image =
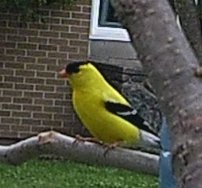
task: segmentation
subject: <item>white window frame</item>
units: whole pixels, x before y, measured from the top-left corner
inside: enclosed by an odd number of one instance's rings
[[[89,38],[93,40],[109,40],[122,41],[126,41],[126,42],[130,41],[130,38],[128,32],[127,33],[126,29],[121,28],[107,27],[102,27],[98,25],[99,14],[100,0],[92,0],[91,20],[90,27],[90,33]]]

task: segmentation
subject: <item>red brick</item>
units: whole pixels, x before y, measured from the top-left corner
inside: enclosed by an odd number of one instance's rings
[[[41,37],[38,36],[34,37],[29,37],[28,40],[30,42],[36,43],[39,44],[37,43],[42,44],[47,44],[48,39],[44,37]]]
[[[25,125],[32,125],[32,127],[36,125],[40,125],[41,124],[41,120],[29,119],[22,119],[22,124]]]
[[[53,105],[53,100],[47,99],[34,99],[34,104],[39,105],[51,105],[49,106]]]
[[[37,71],[37,75],[35,76],[40,77],[52,78],[55,77],[55,73],[53,72],[41,71]]]
[[[60,46],[59,49],[59,51],[64,52],[68,52],[71,53],[69,52],[73,53],[71,52],[76,53],[78,52],[78,47],[66,46]]]
[[[19,31],[19,35],[30,36],[38,36],[38,32],[39,34],[38,30],[34,30],[24,29],[20,29]]]
[[[14,103],[25,104],[31,104],[32,103],[32,99],[31,98],[27,98],[23,97],[24,98],[15,98],[13,99]]]
[[[88,46],[88,42],[86,41],[74,40],[70,40],[70,46],[79,46],[77,47],[86,46],[87,47]]]
[[[81,26],[84,26],[88,28],[90,27],[90,21],[84,20],[81,22]]]
[[[74,12],[80,12],[81,10],[81,6],[75,5],[71,5],[73,6],[69,6],[65,7],[65,10],[68,10]]]
[[[50,38],[49,40],[49,44],[56,45],[67,45],[68,43],[68,41],[63,39],[54,38]]]
[[[23,83],[24,79],[23,77],[11,76],[5,76],[5,82],[10,82],[15,83],[19,82],[17,83]]]
[[[5,41],[6,39],[6,35],[0,33],[0,41]]]
[[[60,122],[62,121],[52,120],[43,120],[42,123],[44,125],[46,125],[50,127],[60,127],[62,123]]]
[[[55,71],[60,70],[60,67],[57,65],[47,65],[47,70],[50,71]]]
[[[72,100],[70,104],[70,100],[67,104],[67,105],[64,109],[64,113],[68,114],[72,114],[70,115],[75,116],[75,112],[73,107]]]
[[[39,132],[49,131],[51,129],[48,127],[43,125],[43,122],[42,125],[36,126],[32,126],[32,127],[31,131],[34,132],[38,133]]]
[[[6,54],[9,55],[25,55],[25,50],[19,49],[6,49]]]
[[[34,57],[20,56],[18,56],[17,59],[17,61],[22,62],[28,63],[32,63],[36,62],[36,58]]]
[[[17,104],[2,104],[2,109],[16,110],[21,110],[21,105]]]
[[[15,14],[9,13],[5,12],[7,13],[1,13],[0,19],[3,20],[8,20],[8,21],[12,20],[15,21],[13,20],[17,21],[19,17],[19,16]]]
[[[1,117],[6,116],[10,116],[10,111],[0,110],[0,115]]]
[[[61,11],[53,10],[52,9],[51,14],[52,17],[55,17],[64,18],[62,17],[66,18],[70,16],[70,13],[69,12]]]
[[[28,24],[25,22],[19,22],[13,21],[9,21],[8,23],[8,27],[15,28],[27,28]]]
[[[5,34],[0,33],[0,41],[6,41],[6,43],[0,42],[0,81],[12,84],[10,89],[2,89],[1,94],[0,101],[3,101],[1,105],[2,109],[10,111],[17,117],[5,116],[0,119],[2,125],[11,124],[16,125],[13,128],[17,134],[7,129],[7,136],[16,136],[20,137],[25,136],[32,135],[35,130],[40,131],[41,129],[46,130],[55,129],[63,132],[79,130],[78,121],[74,119],[71,97],[71,90],[66,80],[58,79],[58,72],[63,68],[73,59],[77,60],[87,56],[88,40],[88,33],[81,33],[80,27],[85,29],[81,32],[88,31],[90,21],[85,18],[89,16],[90,9],[88,5],[92,2],[83,0],[78,2],[78,6],[73,4],[70,11],[56,10],[54,13],[56,17],[50,17],[50,11],[54,9],[46,9],[42,11],[47,18],[45,18],[46,22],[28,22],[24,25],[28,28],[22,28],[19,20],[14,24],[15,20],[10,20],[10,23],[6,21],[0,22],[5,28],[5,24],[9,24],[12,28],[4,30]],[[64,15],[67,13],[72,16],[82,16],[82,18],[57,17],[60,13]],[[70,126],[73,124],[77,126],[74,129]],[[69,32],[69,27],[72,27],[72,33]],[[63,125],[68,125],[64,131]],[[0,129],[0,135],[5,132]],[[20,117],[23,116],[30,115],[27,117]],[[85,11],[84,15],[81,11]],[[12,64],[7,64],[8,61]],[[44,37],[40,36],[41,33]],[[18,51],[22,49],[23,51]]]
[[[8,22],[4,20],[1,20],[0,23],[0,27],[7,27],[7,24]]]
[[[50,113],[43,113],[45,112],[41,113],[43,112],[38,113],[34,112],[33,114],[33,118],[40,119],[48,119],[48,120],[52,118],[52,114]]]
[[[23,105],[23,110],[28,111],[33,111],[31,112],[36,111],[42,111],[42,106],[36,105]]]
[[[65,25],[69,25],[67,26],[74,25],[79,26],[81,23],[81,21],[77,19],[64,19],[66,18],[62,19],[62,24]]]
[[[45,82],[44,78],[38,78],[32,77],[34,78],[27,78],[25,79],[25,83],[32,84],[44,84]]]
[[[51,28],[49,28],[53,31],[59,31],[68,32],[69,30],[69,26],[65,25],[51,25]],[[58,32],[58,34],[59,34],[59,33]]]
[[[13,75],[14,74],[14,70],[10,69],[2,68],[4,69],[0,69],[0,75]]]
[[[10,34],[17,35],[18,33],[17,29],[10,28],[6,27],[8,28],[4,27],[0,27],[1,34],[8,34],[6,35]]]
[[[89,13],[90,15],[91,11],[91,7],[89,6],[83,6],[82,8],[82,12]]]
[[[56,86],[60,85],[64,85],[64,80],[60,79],[46,79],[46,84],[49,85],[58,85]]]
[[[3,102],[6,103],[10,103],[11,101],[11,97],[3,96],[1,97],[0,95],[0,100],[3,104]]]
[[[85,27],[73,26],[71,26],[70,30],[71,32],[80,33],[89,33],[89,28]]]
[[[16,125],[11,125],[11,130],[14,131],[18,132],[21,131],[19,132],[23,131],[27,131],[29,133],[31,129],[30,126]]]
[[[69,92],[69,88],[67,86],[57,86],[56,88],[56,92],[65,92],[65,93]],[[64,83],[62,84],[64,85]]]
[[[7,39],[8,41],[19,42],[19,41],[24,42],[28,39],[27,38],[26,36],[12,35],[7,35]]]
[[[12,87],[10,90],[3,90],[3,95],[7,96],[11,96],[18,97],[22,96],[22,91],[18,91],[13,89]]]
[[[44,70],[45,72],[45,65],[37,64],[26,64],[26,69],[35,70],[41,70],[39,71]]]
[[[81,6],[86,5],[91,5],[91,0],[83,0],[81,1],[80,1],[77,3],[83,5]]]
[[[43,93],[41,92],[31,91],[33,92],[25,91],[24,93],[24,97],[38,98],[42,98],[43,97]]]
[[[46,64],[44,65],[49,64],[50,65],[51,64],[52,65],[56,65],[57,64],[57,60],[55,59],[42,58],[38,58],[38,61],[36,61],[40,64]]]
[[[7,132],[11,131],[11,125],[7,123],[2,123],[4,122],[1,123],[0,136],[2,131],[7,131]],[[9,118],[8,117],[8,119],[9,119]],[[1,137],[2,139],[2,136]]]
[[[13,88],[13,84],[11,83],[0,83],[0,88],[2,89],[6,88],[4,89]]]
[[[7,124],[5,123],[10,124],[20,124],[20,119],[19,118],[7,117],[9,118],[5,117],[1,119],[1,122]],[[5,129],[4,128],[4,130],[5,130]],[[10,129],[9,128],[9,130],[10,130]]]
[[[79,54],[83,54],[84,55],[88,54],[88,49],[85,47],[80,47],[79,50]]]
[[[13,117],[18,117],[23,118],[28,117],[26,118],[31,117],[31,112],[19,111],[13,111],[12,114]]]
[[[62,114],[55,114],[54,117],[55,120],[66,121],[71,121],[72,123],[73,119],[73,116],[72,115]]]
[[[30,29],[43,30],[48,30],[50,27],[50,25],[45,23],[30,23],[29,26]]]
[[[34,77],[35,73],[35,71],[29,70],[16,70],[16,76],[23,76],[30,77]]]
[[[15,84],[15,89],[24,90],[33,90],[34,88],[34,86],[33,85],[23,84],[17,84],[19,83]]]
[[[75,19],[88,20],[90,19],[90,14],[79,13],[73,12],[72,14],[72,18]]]
[[[67,58],[67,53],[59,52],[48,52],[48,57],[53,58],[60,58],[64,59]]]
[[[42,51],[32,50],[28,50],[27,53],[28,56],[39,57],[45,57],[46,55],[46,51]]]
[[[50,24],[60,24],[60,20],[62,20],[60,18],[50,17],[45,17],[44,20],[45,23]]]
[[[81,40],[87,40],[85,41],[89,40],[89,34],[81,34],[80,37]]]
[[[73,54],[69,54],[69,59],[76,60],[83,60],[87,59],[87,54],[75,54],[71,53]]]
[[[0,46],[0,55],[2,55],[6,52],[5,51],[2,46],[2,49]]]
[[[5,55],[1,54],[3,55],[0,54],[0,61],[6,62],[11,61],[12,63],[15,59],[15,58],[14,54],[12,57],[9,53],[9,55],[7,55],[3,54]]]
[[[24,43],[18,43],[17,45],[18,49],[33,49],[33,50],[37,48],[37,45],[36,44]]]
[[[61,33],[61,38],[70,39],[78,39],[79,37],[79,33],[71,33],[65,32],[67,33],[62,32],[64,33]]]
[[[53,31],[40,31],[40,36],[45,37],[49,37],[58,38],[59,36],[59,32]]]
[[[5,42],[1,41],[0,44],[0,46],[4,47],[5,49],[8,48],[15,48],[16,44],[13,42]]]
[[[55,51],[57,51],[57,46],[55,45],[47,45],[43,44],[45,45],[40,44],[39,47],[40,50]]]
[[[62,100],[56,99],[54,103],[55,106],[66,106],[70,109],[71,109],[72,112],[72,101],[68,100],[64,100],[60,99]]]
[[[14,139],[18,138],[18,133],[15,131],[5,131],[1,130],[3,131],[0,130],[0,134],[1,138],[14,138]]]
[[[58,74],[61,69],[65,68],[65,66],[71,62],[69,59],[58,59],[58,64],[60,67],[60,69],[58,69],[57,76],[58,79]]]
[[[30,137],[31,136],[35,136],[35,134],[31,132],[31,128],[30,131],[19,131],[18,133],[18,137],[22,139],[25,139]]]
[[[50,8],[49,10],[50,6],[49,8],[48,6],[46,10],[44,6],[43,8],[38,9],[39,13],[44,16],[49,16],[50,14]],[[54,7],[55,7],[55,6],[54,5]],[[43,24],[43,23],[42,22],[42,24]]]
[[[50,99],[63,99],[64,95],[60,93],[45,93],[45,98]]]
[[[15,62],[14,63],[8,62],[6,62],[5,65],[6,68],[19,69],[24,69],[24,64]]]

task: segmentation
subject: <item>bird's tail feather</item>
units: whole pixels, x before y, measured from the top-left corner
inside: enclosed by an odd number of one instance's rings
[[[160,148],[160,138],[148,132],[142,130],[141,129],[140,134],[141,139],[140,137],[141,142],[140,140],[140,145],[145,146],[147,146],[155,148]]]

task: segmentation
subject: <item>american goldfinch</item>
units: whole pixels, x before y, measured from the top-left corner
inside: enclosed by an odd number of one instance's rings
[[[84,125],[95,138],[107,144],[120,143],[119,145],[124,146],[144,146],[159,147],[160,138],[152,131],[147,122],[138,115],[137,112],[122,95],[109,84],[95,66],[90,62],[75,62],[67,65],[59,74],[60,77],[67,78],[73,90],[73,105],[76,112]]]

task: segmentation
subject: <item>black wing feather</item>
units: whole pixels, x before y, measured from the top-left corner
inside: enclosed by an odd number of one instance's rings
[[[118,103],[107,101],[109,102],[105,102],[105,108],[110,112],[117,115],[122,118],[134,125],[143,130],[147,132],[149,132],[155,135],[157,135],[157,133],[150,128],[147,124],[145,120],[141,117],[139,116],[136,110],[129,106]]]

